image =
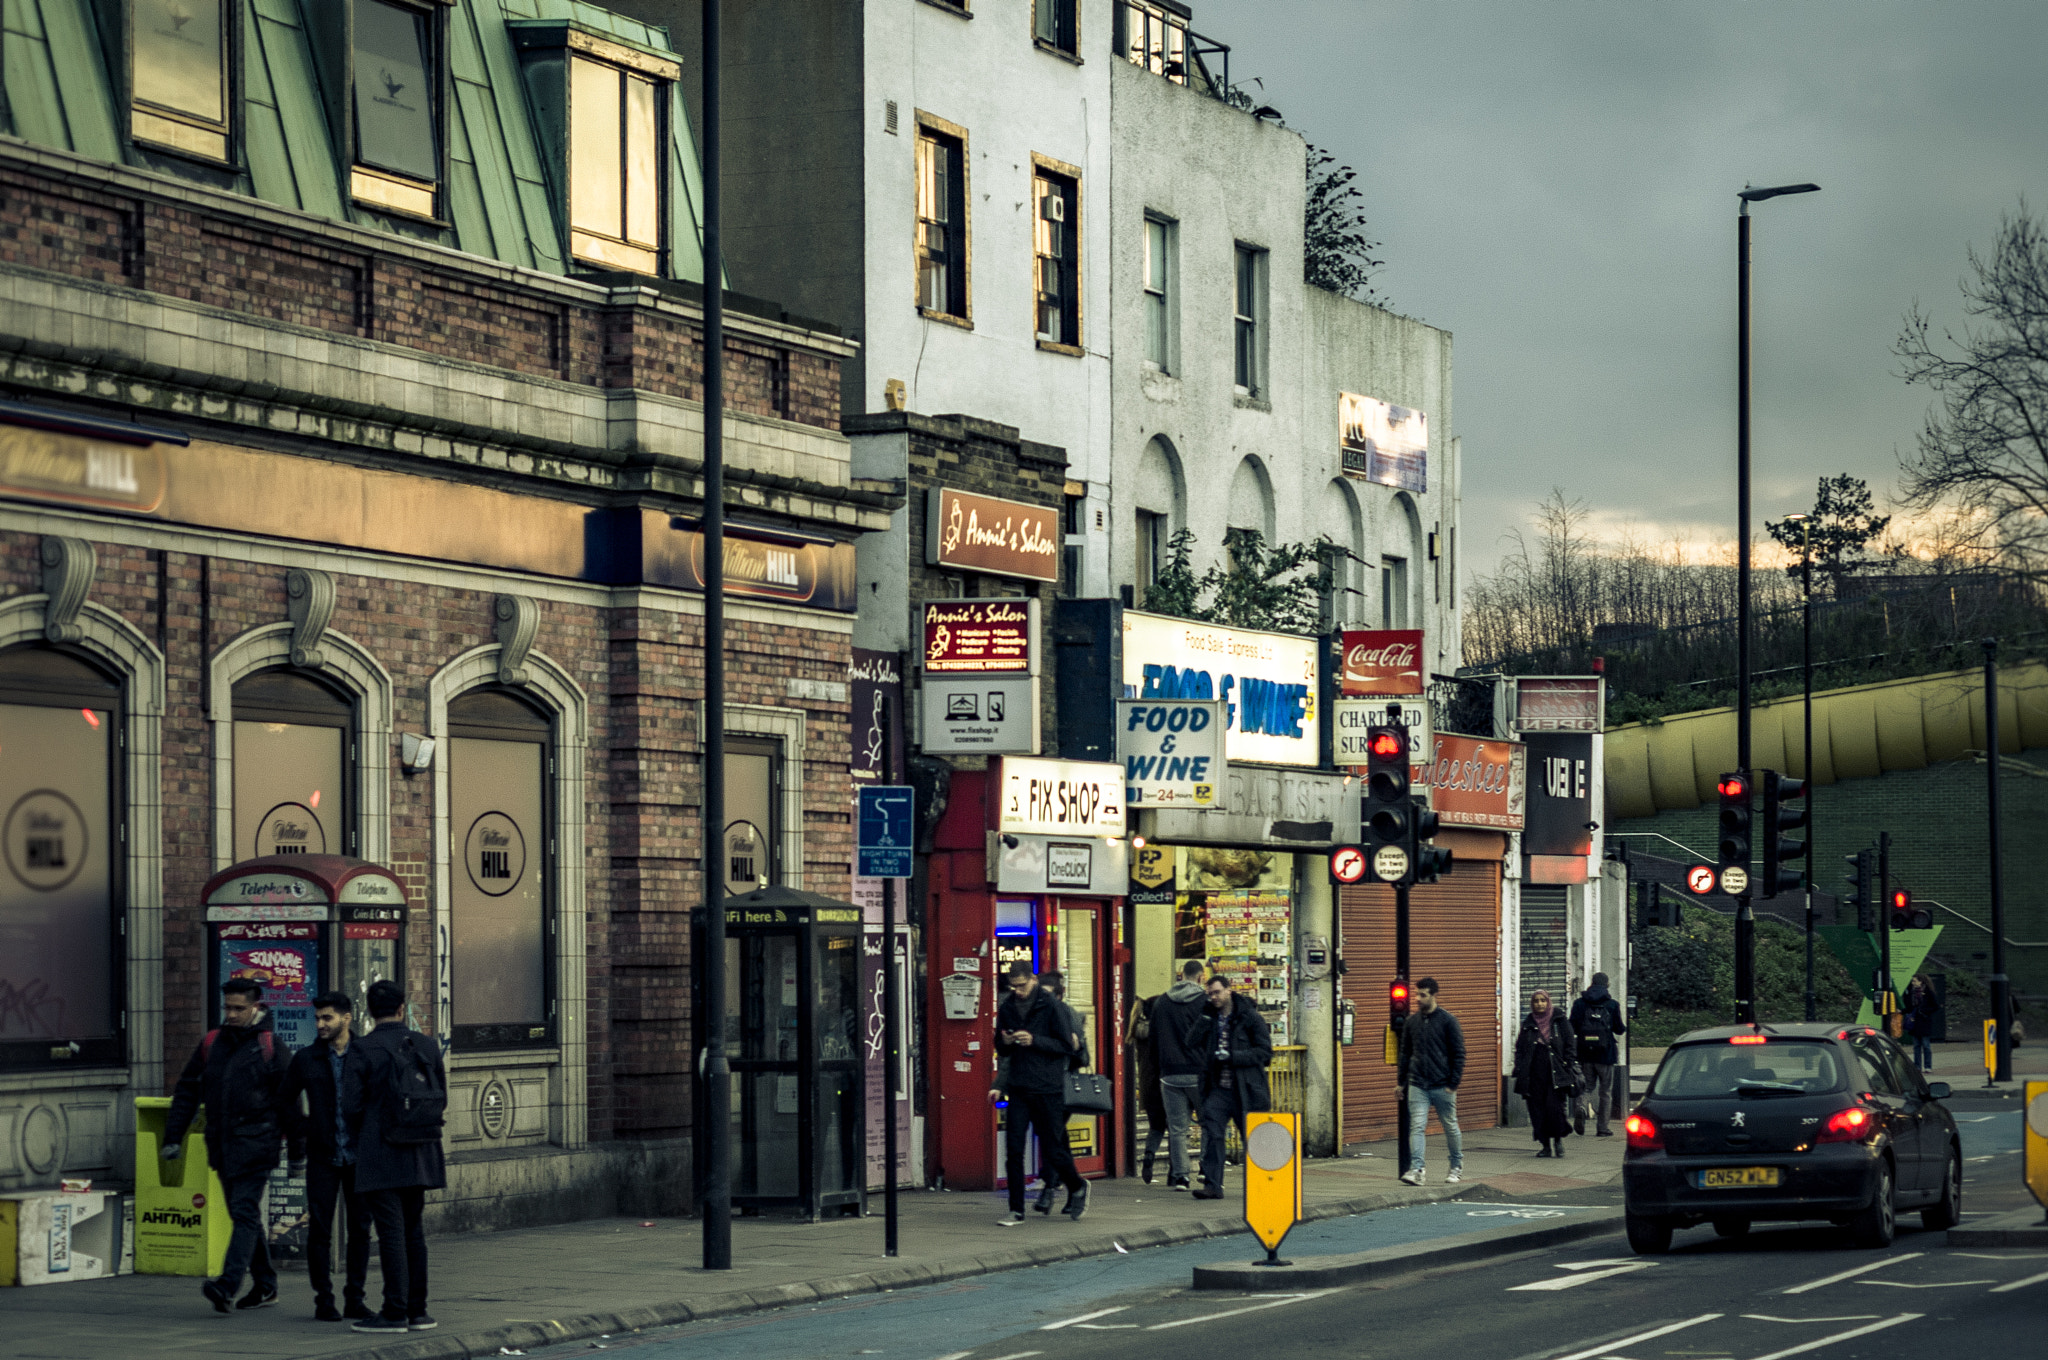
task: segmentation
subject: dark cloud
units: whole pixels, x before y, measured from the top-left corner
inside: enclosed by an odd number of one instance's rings
[[[1465,438],[1466,542],[1483,554],[1554,484],[1589,500],[1604,518],[1693,531],[1700,542],[1733,536],[1735,193],[1744,185],[1816,180],[1824,192],[1757,208],[1755,282],[1757,513],[1775,515],[1809,500],[1815,477],[1847,470],[1889,489],[1928,399],[1896,380],[1888,348],[1915,299],[1954,322],[1967,245],[1984,245],[2024,193],[2048,209],[2048,5],[2016,3],[1563,3],[1324,0],[1195,0],[1195,28],[1232,46],[1232,79],[1256,78],[1290,124],[1356,167],[1388,267],[1378,280],[1394,306],[1456,333],[1456,431]]]

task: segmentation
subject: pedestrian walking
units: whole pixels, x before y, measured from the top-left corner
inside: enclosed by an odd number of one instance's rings
[[[1039,1203],[1040,1212],[1050,1214],[1055,1178],[1069,1190],[1064,1212],[1075,1222],[1087,1211],[1088,1186],[1076,1171],[1068,1143],[1065,1082],[1076,1055],[1074,1017],[1022,961],[1011,966],[1007,979],[1009,993],[998,1008],[995,1043],[1000,1058],[996,1085],[988,1092],[992,1103],[1006,1098],[1005,1143],[1009,1214],[1001,1221],[1006,1227],[1024,1222],[1025,1147],[1033,1130],[1038,1135],[1040,1171],[1044,1186]]]
[[[366,1000],[376,1027],[351,1043],[352,1058],[344,1064],[341,1104],[356,1162],[355,1185],[376,1228],[383,1288],[382,1311],[354,1322],[354,1331],[380,1333],[433,1329],[437,1324],[427,1310],[429,1284],[427,1251],[422,1223],[426,1192],[447,1186],[441,1131],[446,1105],[446,1077],[438,1041],[413,1030],[405,1023],[405,993],[394,981],[380,980],[370,985]]]
[[[270,1012],[261,1005],[262,985],[244,977],[222,983],[222,1025],[203,1036],[177,1082],[160,1152],[165,1160],[176,1160],[195,1116],[203,1106],[206,1116],[204,1143],[211,1166],[219,1177],[233,1227],[220,1275],[202,1284],[202,1293],[220,1313],[268,1306],[278,1302],[277,1277],[269,1256],[263,1206],[268,1177],[278,1164],[280,1147],[290,1139],[288,1162],[294,1175],[302,1169],[304,1144],[288,1134],[282,1095],[292,1057],[275,1035]],[[237,1302],[234,1297],[246,1273],[252,1281],[250,1291]]]
[[[1235,1125],[1242,1143],[1245,1136],[1246,1113],[1270,1110],[1270,1091],[1266,1070],[1274,1054],[1269,1026],[1250,999],[1234,992],[1224,974],[1215,974],[1206,985],[1207,1011],[1194,1033],[1205,1062],[1200,1082],[1201,1163],[1203,1186],[1192,1194],[1197,1199],[1221,1199],[1224,1193],[1225,1151],[1228,1127]]]
[[[1922,1072],[1932,1072],[1932,1042],[1939,1003],[1931,984],[1925,974],[1917,974],[1911,980],[1901,1001],[1905,1015],[1904,1030],[1913,1038],[1915,1062]]]
[[[1140,997],[1133,1004],[1126,1028],[1126,1043],[1135,1075],[1138,1098],[1146,1123],[1145,1145],[1141,1163],[1141,1174],[1145,1185],[1153,1183],[1157,1153],[1167,1134],[1167,1120],[1155,1046],[1152,1042],[1152,1013],[1164,993],[1147,998]]]
[[[325,1321],[356,1320],[371,1316],[365,1300],[370,1243],[369,1216],[356,1187],[356,1155],[347,1124],[341,1112],[342,1075],[354,1044],[352,1002],[344,992],[328,991],[314,998],[317,1041],[293,1055],[282,1094],[287,1119],[295,1123],[307,1149],[306,1190],[310,1227],[307,1249],[308,1276],[315,1295],[315,1319]],[[344,1228],[345,1274],[341,1309],[336,1309],[332,1278],[332,1260],[338,1201]]]
[[[1588,1103],[1592,1106],[1598,1137],[1613,1136],[1609,1124],[1619,1052],[1616,1037],[1627,1032],[1620,1005],[1609,993],[1609,980],[1605,972],[1596,972],[1579,999],[1573,1003],[1567,1022],[1576,1039],[1580,1094],[1574,1102],[1574,1129],[1580,1137],[1585,1134]]]
[[[1448,1160],[1447,1184],[1462,1180],[1462,1138],[1457,1118],[1456,1093],[1462,1081],[1467,1052],[1461,1029],[1454,1015],[1440,1004],[1437,980],[1425,976],[1414,985],[1415,1012],[1403,1024],[1398,1050],[1397,1083],[1407,1091],[1410,1139],[1409,1165],[1399,1177],[1404,1184],[1421,1185],[1426,1181],[1426,1126],[1429,1113],[1434,1109],[1444,1133]]]
[[[1562,1139],[1572,1128],[1565,1109],[1575,1092],[1576,1048],[1569,1020],[1556,1009],[1548,992],[1540,988],[1534,992],[1516,1040],[1513,1073],[1513,1091],[1524,1098],[1530,1116],[1532,1135],[1540,1144],[1539,1157],[1562,1157]]]
[[[1174,1192],[1191,1190],[1191,1169],[1187,1147],[1190,1123],[1199,1118],[1200,1090],[1206,1060],[1196,1030],[1205,1024],[1206,997],[1201,981],[1203,966],[1199,960],[1186,960],[1181,966],[1179,979],[1153,1004],[1151,1015],[1151,1044],[1157,1065],[1166,1132],[1169,1163],[1167,1185]]]

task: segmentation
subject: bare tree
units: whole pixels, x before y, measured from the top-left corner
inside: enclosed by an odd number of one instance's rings
[[[1939,397],[1918,438],[1916,453],[1902,459],[1904,502],[1915,509],[1954,506],[1970,544],[2007,567],[2037,577],[2048,575],[2048,235],[2022,199],[2016,212],[2003,218],[1990,256],[1968,252],[1969,274],[1961,285],[1968,323],[1935,336],[1931,321],[1916,304],[1894,346],[1905,382],[1929,386]]]

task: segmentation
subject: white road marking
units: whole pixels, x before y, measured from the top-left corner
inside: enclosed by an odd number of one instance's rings
[[[1787,1295],[1801,1294],[1891,1265],[1920,1257],[1925,1253],[1916,1252],[1900,1254],[1790,1288],[1783,1291]]]
[[[1980,1163],[1989,1162],[1995,1160],[1995,1154],[1970,1157],[1965,1160],[1970,1163]]]
[[[1087,1330],[1104,1330],[1137,1329],[1140,1324],[1103,1324],[1085,1323],[1078,1324],[1080,1329]]]
[[[1981,1284],[1994,1284],[1994,1280],[1978,1280],[1920,1283],[1886,1281],[1880,1280],[1858,1280],[1859,1285],[1918,1289],[1948,1287],[1957,1287]]]
[[[1955,1117],[1956,1122],[1967,1122],[1971,1123],[1982,1122],[1987,1122],[1999,1117],[1996,1115],[1983,1115],[1972,1117]]]
[[[1510,1288],[1507,1292],[1552,1292],[1576,1287],[1594,1281],[1612,1277],[1651,1267],[1658,1263],[1651,1261],[1634,1261],[1573,1275],[1557,1277]],[[1575,1266],[1567,1266],[1562,1269],[1580,1269]]]
[[[1117,1306],[1100,1310],[1042,1326],[1039,1330],[1056,1330],[1084,1323],[1125,1310],[1129,1306]]]
[[[1782,1323],[1860,1321],[1877,1318],[1882,1315],[1849,1315],[1819,1318],[1786,1318],[1769,1315],[1743,1314],[1742,1318]]]
[[[1624,1264],[1651,1264],[1634,1257],[1619,1257],[1615,1258],[1602,1258],[1574,1263],[1559,1263],[1555,1268],[1575,1271],[1605,1266]]]
[[[2030,1285],[2048,1281],[2048,1272],[2038,1274],[1997,1286],[1989,1292],[2010,1292]]]
[[[1708,1313],[1611,1342],[1598,1345],[1562,1356],[1550,1357],[1550,1360],[1593,1360],[1593,1358],[1617,1354],[1622,1348],[1721,1318],[1724,1314]]]
[[[1037,1350],[1030,1350],[999,1357],[995,1357],[994,1360],[1025,1360],[1029,1357],[1040,1355],[1044,1353]]]
[[[1756,1360],[1782,1360],[1786,1357],[1811,1351],[1901,1324],[1925,1316],[1917,1313],[1907,1313],[1869,1324],[1863,1327],[1757,1357]]]
[[[2031,1259],[2040,1259],[2044,1257],[2048,1257],[2048,1253],[2035,1252],[2006,1255],[1995,1255],[1987,1253],[1956,1251],[1949,1254],[1954,1256],[2003,1261],[2009,1261]]]
[[[1325,1296],[1339,1291],[1334,1288],[1301,1294],[1281,1296],[1244,1307],[1194,1318],[1183,1319],[1152,1325],[1145,1330],[1163,1330],[1217,1320],[1246,1313]]]

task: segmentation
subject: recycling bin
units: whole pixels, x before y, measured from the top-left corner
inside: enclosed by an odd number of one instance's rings
[[[222,1270],[232,1227],[222,1186],[209,1161],[203,1136],[205,1116],[202,1109],[186,1134],[181,1157],[171,1162],[159,1156],[172,1102],[167,1096],[136,1098],[136,1145],[134,1267],[137,1273],[214,1277]]]

